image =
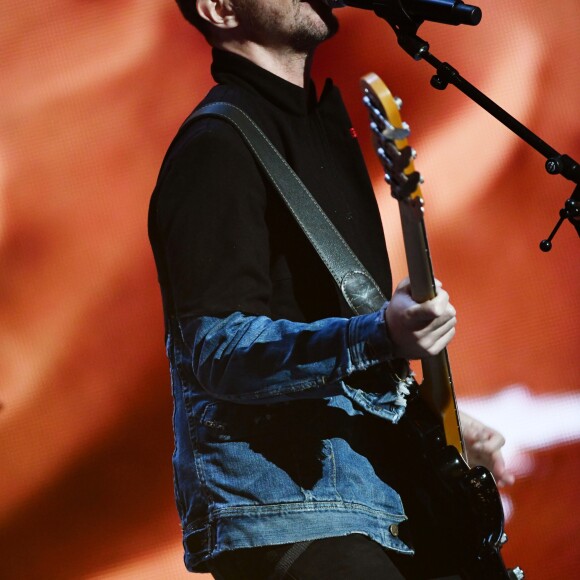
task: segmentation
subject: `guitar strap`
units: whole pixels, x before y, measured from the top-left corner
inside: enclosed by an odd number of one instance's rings
[[[216,102],[203,107],[189,115],[184,124],[203,117],[214,117],[223,119],[237,129],[259,164],[264,170],[270,181],[279,194],[338,285],[348,305],[355,314],[366,314],[380,309],[386,300],[377,284],[346,242],[315,199],[297,175],[267,137],[251,118],[241,108],[226,102]]]

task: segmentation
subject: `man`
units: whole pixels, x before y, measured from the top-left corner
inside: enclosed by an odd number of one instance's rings
[[[149,228],[162,291],[175,407],[175,495],[183,526],[186,567],[192,571],[211,571],[216,578],[403,578],[397,567],[413,553],[402,536],[406,516],[397,491],[396,424],[405,411],[407,389],[389,364],[396,359],[414,359],[436,354],[447,345],[455,333],[455,311],[441,286],[437,298],[420,305],[411,300],[408,281],[401,282],[384,308],[370,315],[353,316],[332,278],[234,128],[224,121],[204,118],[183,126],[169,149],[151,202]],[[319,0],[177,0],[183,13],[204,35],[214,49],[212,71],[217,84],[200,105],[223,100],[242,108],[261,128],[294,169],[386,295],[390,295],[391,278],[381,225],[370,181],[337,89],[328,81],[318,99],[309,75],[314,48],[337,31],[337,22],[331,10]],[[499,452],[503,437],[471,420],[471,433],[484,460],[500,479],[509,479]]]

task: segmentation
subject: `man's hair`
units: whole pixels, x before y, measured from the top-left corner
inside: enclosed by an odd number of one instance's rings
[[[196,0],[176,0],[180,10],[185,19],[203,34],[206,39],[209,39],[211,28],[210,24],[198,14],[196,7]]]

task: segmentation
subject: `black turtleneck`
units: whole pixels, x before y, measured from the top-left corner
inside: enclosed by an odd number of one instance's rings
[[[189,124],[180,130],[168,152],[151,202],[149,228],[167,315],[223,315],[236,311],[298,321],[309,321],[330,316],[350,316],[349,312],[330,275],[259,168],[238,133],[226,122],[216,119],[202,119]],[[212,73],[217,84],[199,106],[215,101],[228,101],[245,110],[263,130],[301,178],[335,225],[387,295],[391,293],[391,278],[379,215],[371,185],[356,138],[337,88],[328,80],[318,100],[312,81],[304,90],[236,55],[215,49]]]

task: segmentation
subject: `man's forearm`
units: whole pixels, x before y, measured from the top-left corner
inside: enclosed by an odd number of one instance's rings
[[[203,317],[179,320],[182,338],[190,350],[192,369],[200,385],[216,398],[250,404],[336,395],[341,392],[340,382],[350,375],[391,358],[392,352],[381,312],[350,318],[329,318],[310,323],[298,323],[285,320],[275,320],[262,316],[249,316],[236,312],[225,318]]]

